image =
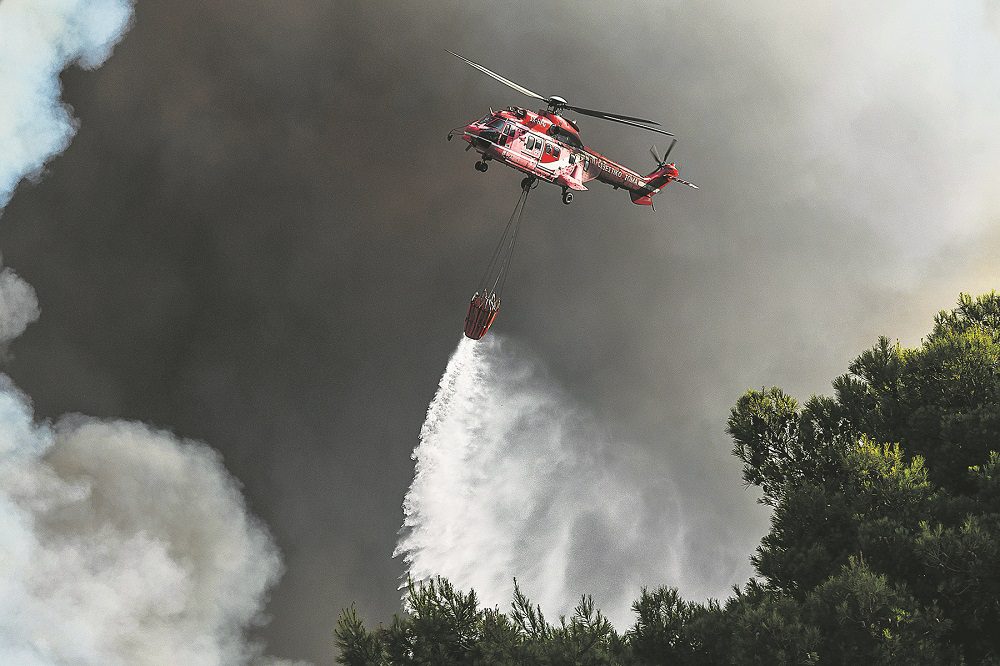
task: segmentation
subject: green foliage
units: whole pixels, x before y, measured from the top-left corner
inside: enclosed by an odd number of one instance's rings
[[[743,590],[736,590],[736,595],[726,603],[724,622],[732,627],[726,634],[729,641],[723,654],[724,660],[716,663],[767,665],[774,664],[812,664],[819,663],[818,645],[820,640],[819,629],[803,620],[801,604],[792,597],[766,588],[755,581],[750,581]]]
[[[637,620],[628,637],[636,663],[644,664],[671,663],[693,658],[704,647],[686,629],[702,607],[697,604],[686,602],[681,598],[676,588],[660,588],[652,592],[643,587],[640,597],[632,607],[637,616]]]
[[[722,604],[685,602],[674,588],[643,589],[633,606],[636,623],[621,637],[585,595],[571,617],[552,625],[516,584],[510,612],[478,608],[475,594],[458,592],[445,579],[408,584],[404,615],[373,631],[366,630],[353,607],[342,612],[335,633],[343,664],[540,664],[544,665],[871,664],[1000,664],[1000,342],[1000,296],[992,293],[975,298],[962,294],[955,310],[938,313],[933,330],[918,348],[906,349],[884,337],[850,364],[847,373],[833,381],[834,397],[812,397],[802,405],[776,387],[749,391],[735,404],[727,425],[747,484],[760,488],[760,501],[772,508],[771,528],[751,558],[758,575]]]
[[[384,663],[385,654],[382,643],[378,636],[366,630],[354,607],[341,611],[335,631],[336,642],[341,651],[337,662],[351,666],[374,666]]]
[[[354,665],[400,666],[505,665],[536,664],[548,666],[608,666],[620,664],[625,648],[623,641],[603,614],[597,610],[591,597],[584,596],[569,619],[561,618],[556,626],[546,621],[540,608],[532,604],[516,584],[510,615],[495,609],[480,609],[474,592],[462,593],[444,578],[421,582],[408,581],[404,615],[397,615],[389,626],[370,632],[365,630],[352,607],[342,612],[335,633],[339,653],[338,663]]]
[[[457,590],[446,580],[438,578],[419,585],[410,580],[408,584],[406,602],[408,621],[397,621],[390,626],[391,644],[395,646],[390,655],[393,663],[419,664],[447,666],[468,663],[479,628],[480,616],[475,591],[465,594]]]
[[[924,608],[901,584],[892,584],[886,575],[874,573],[865,563],[853,557],[840,571],[810,592],[803,605],[805,617],[819,629],[820,641],[818,651],[825,663],[856,664],[951,664],[959,662],[957,651],[944,640],[949,623],[941,617],[937,607]]]
[[[762,501],[774,507],[771,528],[752,559],[767,588],[804,604],[804,618],[821,629],[822,641],[817,649],[824,661],[878,663],[977,663],[999,658],[1000,590],[1000,459],[995,452],[1000,446],[1000,297],[993,293],[975,299],[963,294],[955,310],[938,314],[933,331],[917,349],[904,349],[884,338],[849,365],[849,373],[834,381],[835,398],[813,398],[802,411],[778,389],[748,392],[735,406],[728,428],[737,444],[734,452],[744,463],[744,479],[762,489]],[[837,613],[822,615],[817,609],[833,603],[833,593],[840,594]],[[863,652],[863,656],[834,649],[842,644]],[[864,616],[864,628],[847,620]],[[820,429],[803,426],[822,421]]]

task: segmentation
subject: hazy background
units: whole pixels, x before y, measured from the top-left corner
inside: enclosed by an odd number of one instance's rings
[[[914,344],[958,292],[994,289],[1000,248],[1000,13],[986,1],[861,3],[466,3],[196,2],[139,2],[133,28],[100,71],[64,74],[65,96],[82,124],[72,146],[33,184],[22,184],[0,219],[2,258],[36,289],[42,317],[12,344],[7,371],[32,398],[39,418],[70,412],[143,420],[216,447],[284,554],[286,573],[267,606],[274,619],[263,633],[275,655],[330,661],[335,614],[351,601],[372,621],[387,620],[397,608],[401,561],[391,559],[421,422],[460,331],[468,297],[514,203],[520,175],[495,165],[485,176],[471,169],[474,158],[443,138],[449,129],[505,104],[530,102],[444,53],[447,46],[531,88],[585,106],[658,119],[681,139],[672,156],[701,191],[670,188],[656,198],[656,213],[599,184],[565,208],[555,188],[541,186],[532,195],[496,333],[531,358],[552,390],[600,424],[601,437],[646,460],[633,511],[655,525],[664,512],[678,516],[676,566],[646,584],[676,584],[690,598],[721,595],[751,572],[747,560],[768,519],[742,484],[723,429],[728,410],[745,388],[776,384],[803,398],[820,391],[881,333]],[[647,151],[654,134],[582,117],[584,142],[640,171],[653,167]]]

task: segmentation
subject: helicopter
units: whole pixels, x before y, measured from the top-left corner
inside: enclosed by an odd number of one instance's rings
[[[639,128],[673,137],[673,133],[650,125],[660,125],[655,121],[585,108],[569,104],[562,96],[544,97],[458,54],[446,49],[451,54],[483,73],[527,96],[545,102],[547,107],[536,112],[517,106],[509,106],[498,111],[493,110],[478,120],[449,132],[447,138],[450,142],[456,133],[482,156],[474,165],[479,172],[486,172],[493,160],[527,174],[521,185],[525,191],[536,186],[536,180],[551,183],[562,188],[562,202],[568,205],[573,201],[574,191],[587,191],[586,183],[594,180],[628,190],[632,203],[653,206],[653,197],[673,181],[698,190],[697,185],[680,178],[677,165],[666,161],[677,140],[673,138],[665,154],[661,158],[655,145],[649,148],[657,167],[646,176],[613,161],[582,143],[578,123],[562,115],[563,109]]]

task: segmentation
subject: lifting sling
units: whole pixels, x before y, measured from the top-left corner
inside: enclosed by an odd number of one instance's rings
[[[522,220],[527,197],[533,183],[522,184],[522,191],[493,254],[479,281],[480,290],[475,293],[470,303],[465,323],[465,335],[474,340],[479,340],[484,336],[495,319],[500,308],[501,296],[508,275],[520,225]]]

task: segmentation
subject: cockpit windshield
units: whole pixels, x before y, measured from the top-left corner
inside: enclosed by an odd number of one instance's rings
[[[480,132],[480,136],[494,142],[499,142],[502,131],[506,124],[506,120],[501,117],[496,117],[489,121],[486,127]]]

